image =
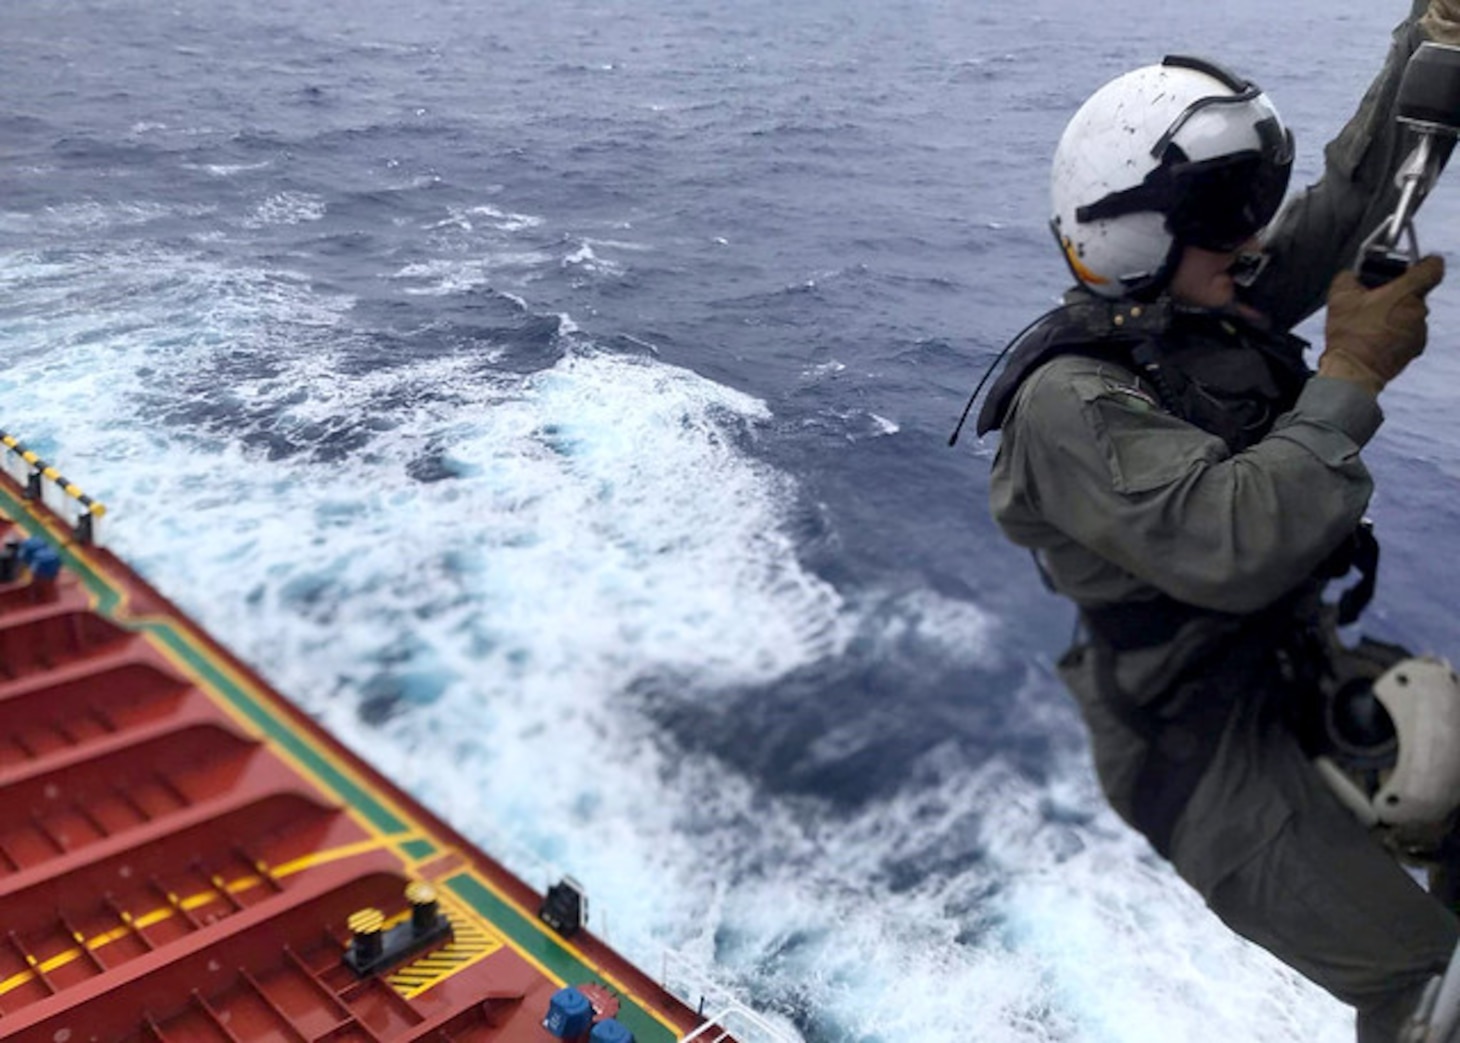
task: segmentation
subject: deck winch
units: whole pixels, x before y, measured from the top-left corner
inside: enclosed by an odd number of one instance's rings
[[[113,553],[71,528],[72,490],[61,510],[32,454],[21,459],[0,430],[0,695],[0,976],[0,1036],[13,1043],[95,1039],[231,1040],[240,1043],[325,1039],[408,1043],[429,1038],[504,1043],[552,1043],[542,1021],[549,997],[564,983],[577,982],[590,1011],[573,1043],[632,1043],[670,1043],[713,1026],[609,945],[580,931],[571,944],[532,915],[544,897],[390,781],[267,683]],[[582,927],[587,916],[581,894],[569,885],[548,912],[565,928]],[[90,501],[85,518],[99,517],[100,505]]]

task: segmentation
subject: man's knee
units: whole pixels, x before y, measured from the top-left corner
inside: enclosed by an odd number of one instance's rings
[[[1209,905],[1233,930],[1264,948],[1357,1010],[1360,1043],[1393,1043],[1430,982],[1443,971],[1460,936],[1460,927],[1451,913],[1427,894],[1355,820],[1331,814],[1317,800],[1298,809],[1254,858],[1216,884],[1206,895]]]
[[[1417,1014],[1423,1016],[1421,1007],[1427,988],[1437,979],[1433,976],[1425,980],[1397,990],[1370,1004],[1357,1010],[1357,1043],[1428,1043],[1425,1036],[1412,1037],[1404,1034]]]

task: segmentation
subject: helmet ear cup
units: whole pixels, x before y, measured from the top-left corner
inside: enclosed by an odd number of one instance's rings
[[[1402,844],[1423,846],[1433,829],[1445,823],[1460,805],[1460,678],[1445,659],[1408,656],[1397,647],[1363,639],[1355,649],[1335,648],[1335,676],[1324,688],[1318,734],[1313,736],[1316,765],[1335,791],[1366,825],[1386,827]]]
[[[1391,717],[1397,733],[1397,756],[1395,766],[1374,797],[1374,806],[1381,822],[1400,826],[1433,823],[1446,819],[1460,804],[1460,678],[1448,662],[1440,658],[1427,656],[1403,660],[1386,671],[1374,684],[1375,695]]]
[[[1394,720],[1376,692],[1376,683],[1393,666],[1410,658],[1409,652],[1401,646],[1363,637],[1352,647],[1342,644],[1334,633],[1329,635],[1324,674],[1316,680],[1310,699],[1302,712],[1300,728],[1306,749],[1333,762],[1335,766],[1356,776],[1370,796],[1379,787],[1382,773],[1392,770],[1396,762],[1398,737]]]
[[[1358,771],[1371,771],[1391,768],[1396,760],[1397,736],[1393,721],[1374,691],[1372,678],[1354,677],[1338,686],[1323,702],[1323,730],[1330,747],[1326,752],[1345,768]]]

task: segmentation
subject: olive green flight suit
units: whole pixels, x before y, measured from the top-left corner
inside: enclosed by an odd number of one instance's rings
[[[1375,399],[1355,384],[1315,375],[1262,440],[1234,455],[1225,441],[1163,411],[1155,389],[1119,363],[1066,353],[1038,369],[1021,386],[1004,423],[990,488],[992,513],[1011,541],[1032,549],[1054,587],[1082,607],[1120,605],[1168,596],[1190,605],[1239,616],[1256,612],[1298,586],[1355,530],[1369,501],[1372,481],[1359,453],[1383,420]],[[1172,864],[1226,923],[1357,1008],[1361,1043],[1392,1041],[1430,976],[1442,970],[1460,934],[1456,918],[1424,892],[1334,797],[1288,730],[1270,711],[1278,679],[1253,674],[1222,723],[1216,750],[1175,824],[1169,845]],[[1392,105],[1404,64],[1424,37],[1416,23],[1426,4],[1421,0],[1395,34],[1388,60],[1353,119],[1327,148],[1324,179],[1287,202],[1264,238],[1270,265],[1243,299],[1270,318],[1274,329],[1287,330],[1322,305],[1329,282],[1395,202],[1393,175],[1407,144],[1396,131]],[[1097,774],[1114,809],[1133,824],[1137,782],[1150,745],[1100,688],[1092,645],[1073,648],[1060,667],[1090,730]],[[1219,617],[1197,617],[1162,645],[1114,654],[1113,672],[1119,691],[1138,705],[1191,680],[1191,666],[1223,624]],[[1123,305],[1130,322],[1141,322],[1141,309]]]

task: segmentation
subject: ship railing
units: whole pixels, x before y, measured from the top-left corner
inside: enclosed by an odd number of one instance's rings
[[[663,952],[659,985],[698,1011],[703,1020],[693,1031],[679,1038],[678,1043],[805,1043],[800,1034],[788,1025],[779,1025],[744,1004],[727,989],[703,971],[699,963],[671,948]],[[563,868],[537,855],[525,846],[499,833],[486,846],[524,878],[541,880],[536,889],[545,894],[554,882],[564,879]],[[590,925],[595,935],[612,945],[606,907],[595,905],[595,920]],[[706,1009],[715,1012],[706,1017]]]
[[[77,542],[91,544],[97,542],[99,520],[107,513],[104,505],[88,496],[74,483],[7,432],[0,430],[0,468],[23,488],[26,498],[44,504],[70,523]]]
[[[800,1035],[789,1025],[779,1024],[742,1003],[726,989],[701,971],[696,963],[675,950],[665,950],[660,985],[691,1003],[698,994],[698,1010],[705,1020],[691,1032],[679,1038],[680,1043],[804,1043]],[[706,1017],[706,1009],[714,1012]]]
[[[760,1015],[741,1004],[736,1004],[720,1009],[694,1030],[678,1039],[678,1043],[782,1043],[801,1043],[799,1036],[792,1036]]]

